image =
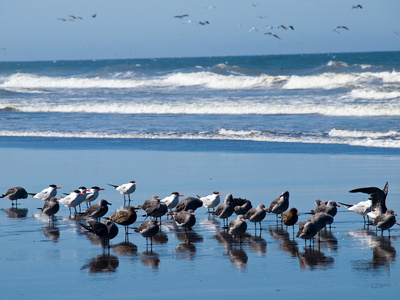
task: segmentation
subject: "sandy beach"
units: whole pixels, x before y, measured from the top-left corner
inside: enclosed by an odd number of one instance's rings
[[[249,224],[243,245],[234,245],[221,228],[222,221],[209,216],[204,206],[196,211],[197,224],[188,234],[176,229],[172,222],[163,218],[162,230],[151,251],[147,249],[145,239],[131,230],[128,244],[124,243],[124,230],[121,226],[119,235],[113,240],[110,255],[102,256],[103,251],[96,239],[85,233],[76,220],[70,220],[67,208],[61,207],[53,228],[49,224],[36,208],[43,205],[42,201],[31,197],[20,201],[19,209],[28,209],[25,217],[17,218],[10,212],[11,200],[1,199],[0,223],[3,229],[1,233],[3,294],[9,299],[23,298],[66,299],[75,296],[102,299],[110,297],[124,299],[135,297],[150,299],[160,298],[201,299],[208,297],[222,297],[237,299],[245,297],[270,297],[277,299],[292,297],[303,299],[324,294],[324,298],[351,297],[357,299],[379,296],[388,297],[399,291],[400,286],[396,276],[400,271],[397,256],[400,228],[396,224],[391,233],[391,237],[376,235],[373,227],[364,227],[362,217],[341,207],[331,230],[322,235],[320,245],[310,249],[304,247],[304,241],[293,237],[291,227],[288,231],[275,223],[275,215],[268,215],[262,223],[263,231],[255,234],[253,224]],[[389,181],[388,207],[400,212],[398,199],[400,195],[400,157],[395,155],[317,154],[295,153],[186,152],[127,149],[120,150],[1,148],[2,192],[12,186],[23,186],[30,192],[36,192],[53,183],[62,186],[59,195],[82,185],[104,187],[99,199],[103,198],[112,203],[108,216],[123,207],[123,197],[106,183],[120,184],[133,180],[137,180],[137,189],[132,196],[134,206],[156,194],[163,198],[175,190],[186,196],[207,195],[218,189],[223,199],[227,193],[251,200],[254,206],[261,202],[267,205],[284,190],[290,191],[290,207],[298,207],[301,222],[310,217],[304,213],[314,208],[314,199],[356,203],[369,197],[364,194],[349,194],[350,189],[367,186],[383,187]],[[139,219],[132,227],[138,227],[144,219],[139,211]]]

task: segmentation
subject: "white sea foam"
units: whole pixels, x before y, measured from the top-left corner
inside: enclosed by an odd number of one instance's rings
[[[0,88],[45,89],[73,89],[106,88],[122,89],[127,88],[163,88],[195,86],[199,86],[210,89],[237,89],[270,88],[297,89],[333,89],[342,87],[355,86],[374,80],[378,80],[385,83],[400,83],[400,72],[389,72],[338,73],[324,73],[316,75],[302,76],[295,75],[289,76],[275,76],[264,74],[257,76],[231,75],[223,75],[205,71],[200,72],[182,73],[172,73],[164,76],[152,77],[136,77],[132,74],[121,76],[115,76],[111,78],[93,77],[59,77],[41,76],[21,73],[17,73],[2,79],[0,84]]]
[[[80,133],[76,132],[58,132],[48,131],[44,132],[26,131],[0,131],[0,136],[29,137],[46,137],[69,138],[89,138],[112,139],[118,138],[121,139],[174,139],[213,140],[228,140],[249,141],[270,142],[291,143],[338,144],[356,146],[390,148],[400,148],[400,139],[389,139],[385,140],[381,139],[379,135],[376,139],[369,134],[360,138],[349,137],[341,135],[335,136],[335,130],[331,131],[329,138],[321,137],[296,137],[285,135],[276,135],[259,131],[238,131],[222,129],[216,132],[188,133],[181,133],[167,132],[154,134],[148,133],[107,133],[85,132]]]
[[[271,115],[284,114],[318,114],[330,116],[400,116],[400,106],[395,104],[367,105],[351,105],[338,102],[338,105],[316,105],[312,104],[302,105],[297,103],[277,105],[261,103],[241,102],[217,102],[193,103],[184,103],[180,102],[166,103],[129,103],[125,102],[115,103],[73,103],[69,104],[41,103],[21,103],[17,104],[9,102],[0,103],[0,109],[11,109],[23,112],[41,112],[82,113],[104,113],[127,114],[208,114],[212,115],[219,114],[228,114],[232,115],[251,114]]]
[[[357,89],[351,91],[351,97],[358,99],[375,99],[379,100],[384,99],[391,99],[400,98],[400,92],[396,91],[385,92],[383,91],[378,91],[371,89]]]
[[[396,139],[396,138],[400,140],[400,133],[395,131],[381,132],[363,131],[351,130],[333,129],[329,132],[329,136],[334,137],[343,137],[360,138],[364,138],[379,139],[391,137],[390,138]]]

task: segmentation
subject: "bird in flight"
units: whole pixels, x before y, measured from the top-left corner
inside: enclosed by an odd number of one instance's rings
[[[78,16],[72,15],[70,15],[68,16],[76,20],[77,19],[83,20],[83,18]]]
[[[190,15],[186,14],[182,14],[184,15],[178,15],[174,16],[174,18],[178,18],[183,19],[184,17],[188,17]]]
[[[92,18],[96,18],[97,14],[98,13],[94,13],[92,16]]]
[[[200,25],[205,25],[210,23],[207,21],[203,22],[199,22]]]
[[[281,38],[274,33],[272,32],[266,32],[268,33],[264,33],[264,35],[270,35],[275,37],[279,39]]]
[[[359,4],[352,6],[352,9],[363,9],[363,7]]]
[[[337,30],[339,29],[343,29],[348,30],[350,29],[345,26],[336,26],[334,30],[332,31],[338,31],[336,32],[341,33]]]
[[[253,27],[249,29],[249,32],[253,31],[257,31],[258,33],[258,29],[254,27]]]
[[[278,29],[281,28],[285,29],[283,30],[288,30],[289,29],[294,30],[294,27],[291,25],[287,26],[282,25],[278,26]]]

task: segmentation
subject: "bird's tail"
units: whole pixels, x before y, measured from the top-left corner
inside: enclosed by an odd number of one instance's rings
[[[0,198],[4,198],[5,196],[5,194],[2,194],[0,197]]]
[[[28,193],[28,195],[32,196],[32,197],[36,195],[36,193]]]
[[[340,204],[346,207],[347,208],[349,208],[353,206],[354,205],[342,203],[343,202],[337,202]]]
[[[109,185],[115,188],[119,187],[117,186],[119,185],[115,185],[107,183]]]

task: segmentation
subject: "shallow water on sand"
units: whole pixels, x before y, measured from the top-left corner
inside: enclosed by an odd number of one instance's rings
[[[324,299],[384,297],[393,295],[400,290],[398,278],[400,271],[397,254],[400,248],[400,227],[394,226],[389,239],[387,231],[383,237],[372,228],[364,227],[361,217],[340,207],[331,230],[322,232],[320,244],[316,243],[314,248],[304,247],[304,241],[293,237],[293,231],[277,225],[274,215],[268,215],[262,224],[263,232],[254,232],[254,225],[250,222],[243,245],[235,244],[222,228],[222,221],[209,216],[203,207],[196,211],[197,222],[192,231],[185,234],[164,217],[162,230],[155,240],[152,249],[147,246],[144,238],[130,228],[129,243],[125,242],[124,227],[119,227],[119,235],[111,241],[112,247],[109,254],[105,253],[97,240],[83,230],[76,220],[69,218],[68,208],[61,207],[53,227],[36,209],[44,204],[38,199],[29,198],[20,201],[19,211],[12,210],[9,199],[0,199],[0,226],[2,294],[9,299],[17,298],[68,299],[72,297],[87,298],[185,298],[198,299],[222,297],[236,299],[246,297],[270,297],[277,299],[292,297],[300,299],[324,295]],[[83,184],[106,187],[100,196],[112,203],[108,216],[123,207],[123,198],[105,183],[122,183],[133,179],[138,182],[137,190],[133,196],[133,205],[140,204],[154,194],[164,197],[176,190],[186,196],[205,195],[217,189],[224,197],[229,191],[235,196],[250,199],[254,206],[261,202],[267,205],[285,189],[291,191],[290,205],[299,208],[301,222],[310,217],[304,213],[314,208],[315,198],[354,203],[364,200],[369,196],[362,194],[348,194],[349,189],[372,185],[382,187],[389,180],[388,206],[399,212],[400,179],[399,175],[400,159],[395,156],[386,156],[279,154],[201,153],[191,152],[42,150],[0,149],[3,171],[2,189],[18,185],[24,186],[29,192],[41,189],[52,182],[62,186],[59,195]],[[139,220],[131,227],[138,227],[144,219],[139,211]],[[128,162],[128,168],[116,162],[116,158]]]

